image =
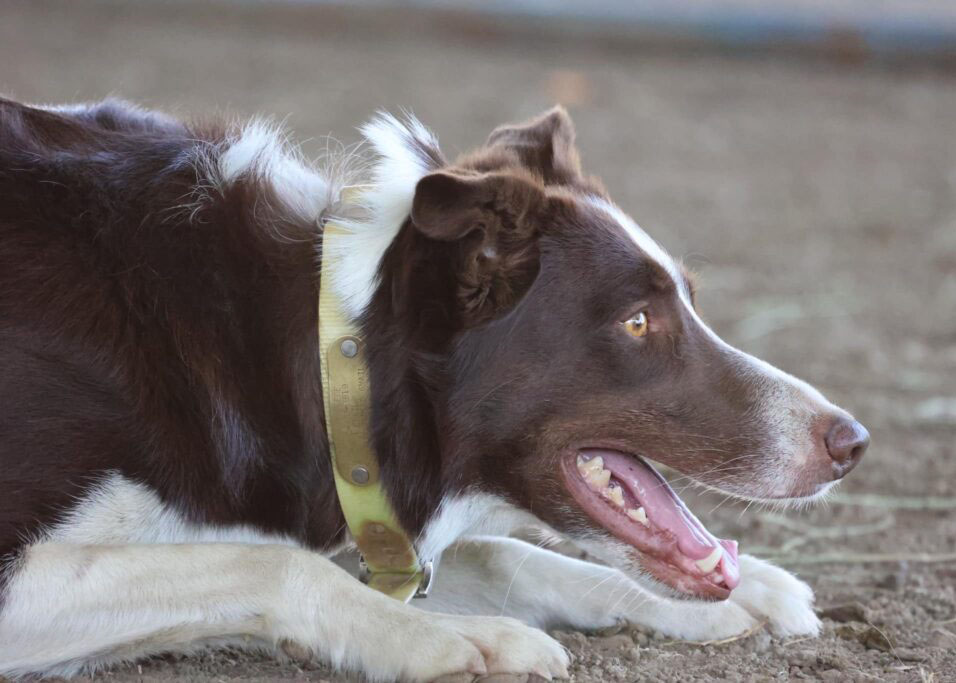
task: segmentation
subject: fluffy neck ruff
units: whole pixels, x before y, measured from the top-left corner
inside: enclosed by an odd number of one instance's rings
[[[409,216],[417,183],[423,177],[446,163],[433,133],[409,115],[402,120],[382,111],[360,129],[377,157],[373,166],[368,183],[355,188],[356,194],[346,200],[342,214],[333,218],[347,233],[327,255],[333,259],[332,284],[349,317],[357,321],[362,318],[379,283],[379,270],[383,257]]]

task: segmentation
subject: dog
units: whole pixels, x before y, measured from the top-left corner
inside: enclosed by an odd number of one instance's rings
[[[361,129],[375,157],[370,168],[352,168],[349,155],[316,171],[266,122],[190,124],[119,101],[42,108],[0,99],[0,675],[71,675],[153,654],[227,645],[310,655],[376,680],[427,680],[458,672],[567,676],[568,654],[540,628],[556,625],[595,630],[624,620],[679,638],[706,640],[735,636],[764,622],[781,635],[817,635],[811,588],[781,568],[738,552],[735,541],[718,539],[690,512],[652,463],[669,467],[691,482],[745,500],[804,505],[825,495],[861,458],[870,438],[862,425],[807,384],[725,343],[700,319],[691,274],[610,200],[600,181],[583,173],[568,113],[558,107],[524,123],[499,127],[478,150],[447,162],[433,134],[415,119],[379,114]],[[364,585],[331,559],[357,540],[344,517],[331,457],[317,300],[328,292],[362,343],[369,397],[365,433],[384,497],[419,558],[432,561],[428,599],[405,603]],[[512,536],[528,524],[572,541],[596,561],[577,559]],[[321,248],[332,225],[342,233],[334,249]]]

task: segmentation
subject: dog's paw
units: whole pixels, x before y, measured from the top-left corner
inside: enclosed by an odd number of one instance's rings
[[[742,555],[740,559],[740,583],[730,596],[729,601],[741,606],[757,619],[767,621],[772,631],[781,636],[808,635],[813,636],[820,634],[821,623],[813,609],[813,591],[808,585],[785,570],[752,556]]]
[[[563,647],[544,632],[510,618],[461,616],[426,613],[400,605],[379,615],[379,619],[354,629],[352,636],[324,653],[321,648],[302,645],[308,638],[278,638],[277,643],[281,652],[299,664],[329,658],[334,666],[361,671],[370,680],[413,682],[428,682],[461,674],[467,681],[479,676],[502,673],[533,674],[548,679],[568,677],[569,657]]]
[[[568,677],[569,655],[560,644],[541,630],[528,626],[514,619],[502,617],[442,616],[443,625],[461,635],[482,653],[487,674],[502,673],[535,674],[549,680]]]
[[[470,676],[504,673],[535,674],[549,680],[568,676],[569,657],[563,647],[544,632],[513,619],[500,617],[477,617],[418,613],[414,619],[404,625],[402,637],[380,641],[375,666],[365,668],[372,678],[395,679],[403,681],[434,681],[461,673]],[[401,647],[396,650],[389,646],[399,643]]]
[[[662,635],[694,642],[707,642],[734,637],[755,628],[760,622],[743,607],[729,600],[721,602],[702,602],[653,598],[642,603],[634,613],[624,618],[631,623],[649,628]]]

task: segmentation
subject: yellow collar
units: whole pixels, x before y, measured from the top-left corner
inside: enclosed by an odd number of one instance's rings
[[[364,355],[364,344],[355,325],[343,314],[342,306],[332,286],[331,259],[325,256],[337,252],[328,246],[346,232],[330,220],[323,227],[318,326],[324,407],[336,491],[349,530],[361,554],[360,578],[371,587],[403,602],[426,595],[431,583],[432,561],[420,562],[413,544],[399,523],[380,480],[378,462],[371,445],[370,422],[370,396],[368,370]]]

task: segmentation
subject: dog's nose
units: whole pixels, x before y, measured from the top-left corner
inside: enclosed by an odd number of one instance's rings
[[[832,460],[837,478],[842,477],[855,467],[862,457],[869,444],[870,438],[868,431],[862,424],[851,418],[839,418],[831,427],[824,438],[828,452]]]

